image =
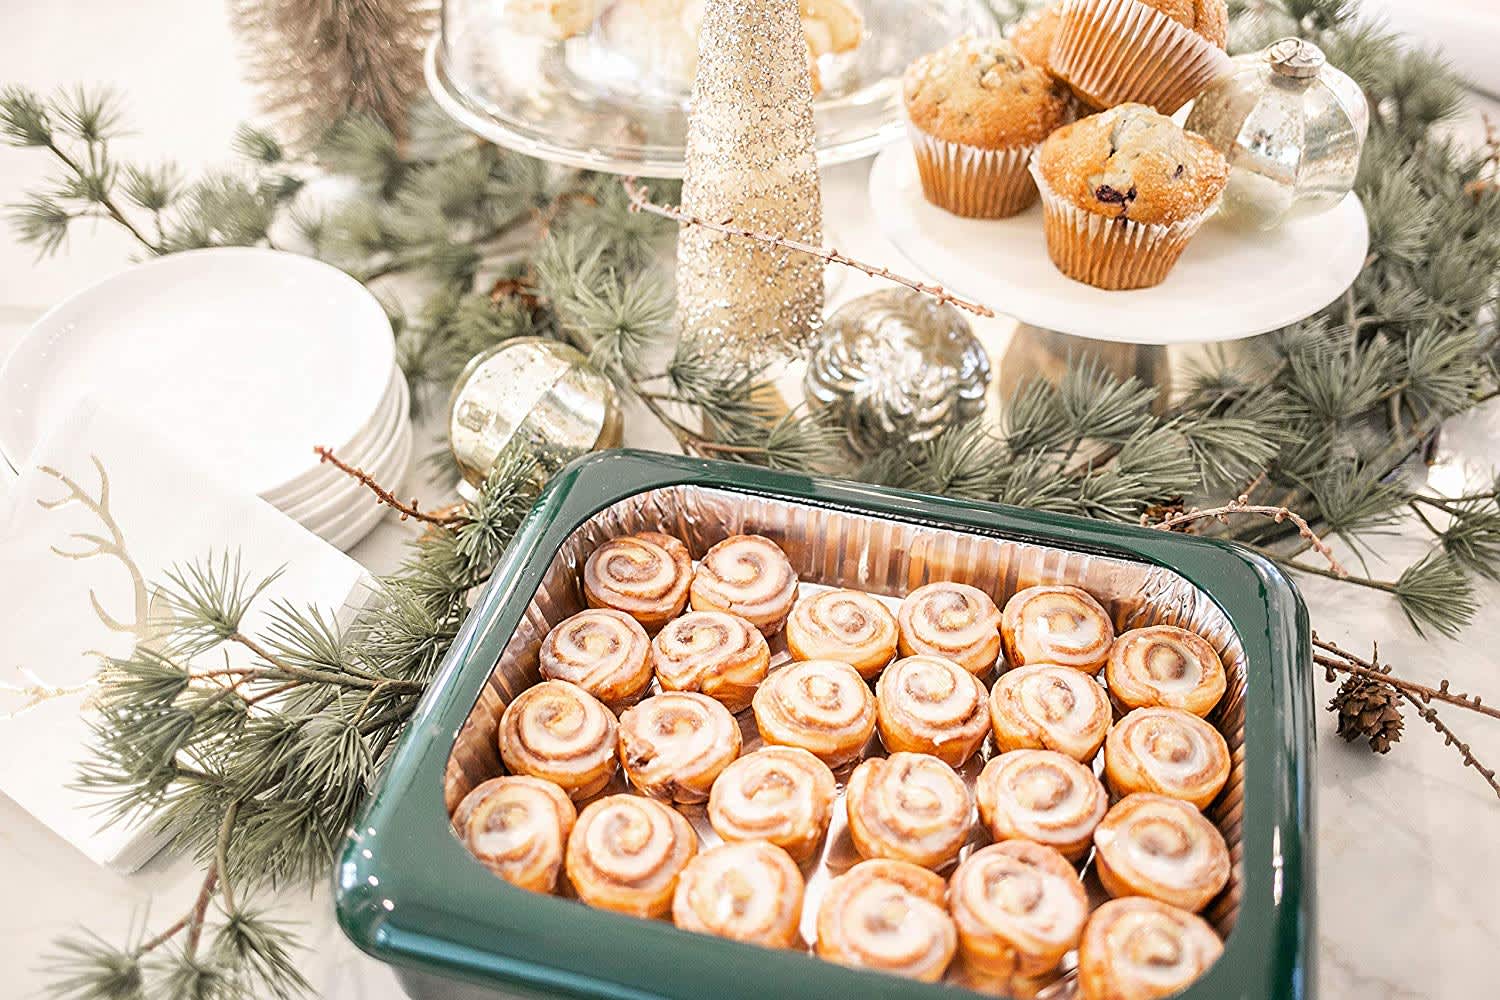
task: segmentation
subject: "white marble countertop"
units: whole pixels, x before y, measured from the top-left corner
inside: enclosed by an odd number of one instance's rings
[[[1367,998],[1493,996],[1492,953],[1500,931],[1500,802],[1434,733],[1408,712],[1406,736],[1386,758],[1340,743],[1326,712],[1317,718],[1317,966],[1322,996]],[[252,112],[252,94],[241,79],[222,5],[193,0],[147,0],[127,6],[91,0],[9,6],[0,43],[0,83],[19,82],[42,90],[77,82],[114,84],[123,92],[135,134],[121,143],[135,157],[173,157],[191,169],[226,162],[232,129]],[[5,996],[34,996],[44,985],[44,954],[57,934],[79,923],[119,940],[151,904],[153,919],[187,908],[200,877],[186,860],[160,857],[135,876],[121,876],[96,867],[7,799],[0,797],[0,878],[10,904],[0,908],[0,965],[6,972]],[[1447,676],[1459,687],[1500,696],[1500,584],[1481,584],[1479,620],[1458,640],[1425,640],[1412,633],[1392,598],[1319,578],[1298,580],[1319,633],[1357,651],[1378,638],[1382,655],[1415,681]],[[132,247],[110,227],[79,230],[65,254],[42,262],[0,233],[0,358],[46,307],[128,263]],[[278,899],[280,912],[303,925],[303,971],[329,1000],[395,1000],[402,995],[388,969],[354,951],[333,924],[326,890]],[[826,211],[842,248],[874,261],[900,262],[868,222],[862,164],[833,171],[825,183]],[[1493,405],[1448,427],[1439,476],[1481,475],[1500,460],[1500,406]],[[0,147],[0,201],[12,201],[44,177],[43,155]],[[390,517],[353,554],[376,571],[393,568],[411,528]],[[1398,571],[1424,544],[1418,531],[1403,529],[1375,540],[1371,571]],[[1450,709],[1446,718],[1491,764],[1500,759],[1500,724]],[[668,441],[645,419],[629,421],[629,444],[663,448]],[[1008,324],[995,320],[979,329],[997,359],[1010,333]],[[840,298],[865,290],[869,280],[853,274],[838,288]],[[1326,702],[1333,688],[1318,680],[1317,700]]]

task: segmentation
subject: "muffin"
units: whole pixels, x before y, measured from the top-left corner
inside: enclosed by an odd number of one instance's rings
[[[1055,266],[1070,278],[1104,289],[1133,289],[1161,284],[1222,194],[1228,180],[1228,162],[1204,140],[1141,104],[1126,104],[1068,125],[1049,136],[1032,160],[1031,171],[1041,194],[1048,251]]]
[[[1228,17],[1225,0],[1072,0],[1064,6],[1056,38],[1049,52],[1048,69],[1067,83],[1080,100],[1099,109],[1130,102],[1146,104],[1165,114],[1173,113],[1231,67],[1225,51]]]
[[[1071,103],[1064,88],[1043,69],[1022,59],[1011,45],[1003,40],[965,36],[944,48],[921,57],[909,67],[903,80],[906,112],[924,194],[930,202],[956,215],[979,218],[1001,218],[1016,214],[1036,201],[1036,189],[1025,167],[1035,146],[1069,118]]]
[[[1061,26],[1062,2],[1052,2],[1031,11],[1014,23],[1008,36],[1011,45],[1022,58],[1033,65],[1048,70],[1050,66],[1050,53]]]

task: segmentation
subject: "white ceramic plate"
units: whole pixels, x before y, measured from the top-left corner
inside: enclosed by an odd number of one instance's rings
[[[390,452],[403,426],[409,425],[409,394],[403,377],[391,402],[377,418],[377,424],[363,442],[336,449],[339,458],[357,467],[368,468]],[[308,476],[299,477],[299,485],[264,494],[263,498],[294,516],[309,506],[323,503],[333,494],[353,492],[354,487],[364,489],[356,481],[330,464],[320,463],[314,454],[311,459],[318,463]]]
[[[398,419],[409,406],[405,378],[398,368],[393,368],[391,381],[377,411],[371,415],[368,425],[353,440],[333,446],[340,457],[358,463],[387,443],[395,433]],[[308,451],[309,468],[278,488],[261,493],[262,497],[280,506],[317,494],[343,477],[334,469],[320,462],[309,444]]]
[[[142,424],[159,429],[246,490],[259,495],[290,481],[317,462],[310,448],[319,441],[350,442],[366,427],[388,389],[395,352],[389,321],[376,299],[356,280],[333,267],[304,256],[256,248],[217,248],[176,254],[142,263],[76,294],[45,314],[21,342],[0,374],[0,451],[13,466],[25,460],[54,423],[85,394],[97,394],[105,405],[133,412]]]
[[[873,163],[869,185],[869,202],[883,233],[913,266],[950,290],[1033,326],[1098,340],[1148,344],[1167,344],[1233,340],[1273,330],[1311,315],[1342,294],[1359,274],[1368,251],[1368,233],[1363,207],[1353,194],[1331,210],[1264,233],[1239,230],[1212,218],[1205,223],[1165,281],[1154,288],[1107,292],[1070,279],[1056,269],[1047,253],[1039,204],[1008,220],[979,220],[957,217],[925,200],[909,147],[888,148]]]

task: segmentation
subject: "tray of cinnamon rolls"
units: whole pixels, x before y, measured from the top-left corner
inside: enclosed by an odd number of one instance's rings
[[[1134,1000],[1162,997],[1274,997],[1313,995],[1309,663],[1306,614],[1289,582],[1255,555],[1182,536],[678,457],[618,451],[580,461],[553,480],[506,554],[348,843],[337,878],[340,921],[357,944],[394,963],[412,996],[513,995],[724,997],[916,996],[959,988],[986,996]]]

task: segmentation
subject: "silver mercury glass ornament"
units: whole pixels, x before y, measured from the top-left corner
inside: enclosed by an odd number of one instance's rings
[[[546,338],[527,337],[508,340],[473,357],[458,378],[449,404],[448,429],[451,452],[469,486],[480,486],[503,454],[514,450],[533,457],[547,477],[572,460],[590,451],[618,446],[621,438],[621,420],[616,391],[606,378],[588,365],[585,355],[570,346]]]
[[[1260,52],[1235,57],[1232,72],[1209,86],[1196,98],[1185,127],[1203,136],[1228,159],[1232,170],[1218,213],[1228,221],[1251,228],[1270,229],[1291,218],[1319,213],[1335,206],[1352,189],[1369,123],[1368,107],[1362,92],[1348,76],[1328,64],[1321,50],[1303,39],[1283,38]]]
[[[848,432],[852,447],[867,454],[894,443],[930,440],[946,428],[981,414],[991,371],[987,355],[963,317],[953,307],[909,289],[885,289],[856,298],[838,309],[824,324],[812,343],[804,383],[805,397],[813,408],[826,408]]]

